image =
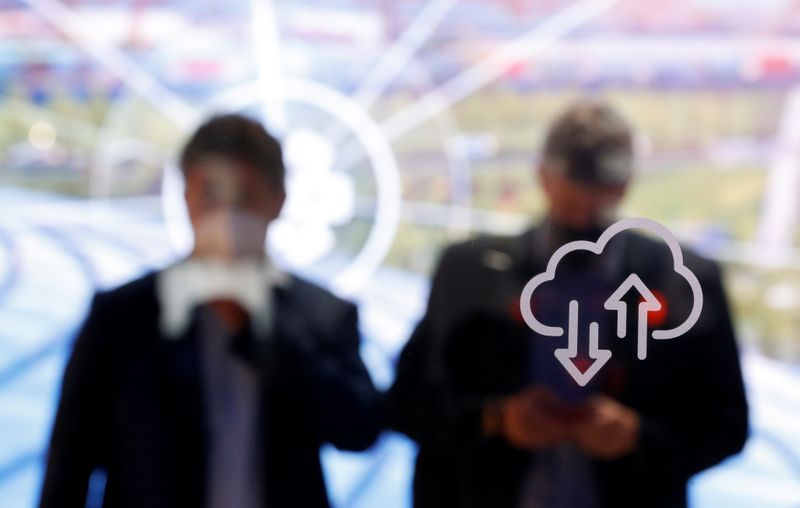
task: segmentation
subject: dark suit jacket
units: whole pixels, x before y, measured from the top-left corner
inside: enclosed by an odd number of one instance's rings
[[[152,274],[94,298],[89,316],[76,342],[65,375],[50,446],[40,508],[84,507],[90,473],[98,467],[108,471],[104,506],[110,508],[200,507],[204,506],[207,438],[198,337],[193,324],[183,339],[164,339],[159,330],[159,306],[156,296],[156,275]],[[342,449],[359,450],[369,447],[380,430],[376,391],[360,358],[356,307],[309,283],[292,277],[288,286],[274,289],[275,323],[271,338],[251,353],[263,376],[262,409],[266,504],[270,507],[328,507],[328,502],[319,459],[319,446],[326,441]]]
[[[514,449],[501,438],[485,438],[481,429],[481,414],[485,401],[517,391],[529,384],[532,333],[520,318],[518,308],[522,287],[531,277],[544,271],[548,255],[536,251],[536,229],[517,237],[476,239],[447,249],[434,276],[427,311],[400,356],[395,383],[390,393],[393,426],[420,444],[413,489],[416,508],[468,507],[517,508],[523,476],[537,456]],[[636,331],[630,328],[626,339],[611,338],[612,360],[602,369],[602,390],[638,412],[643,422],[637,452],[615,461],[593,461],[601,507],[685,507],[688,477],[741,450],[747,435],[747,409],[733,329],[717,266],[684,249],[685,263],[699,279],[706,300],[699,320],[685,336],[661,341],[649,340],[647,360],[636,359]],[[673,274],[671,254],[663,244],[631,232],[620,234],[622,277],[635,272],[652,288],[662,293],[668,305],[664,330],[683,321],[691,308],[691,294],[687,284]],[[507,270],[498,264],[497,259],[508,261]]]

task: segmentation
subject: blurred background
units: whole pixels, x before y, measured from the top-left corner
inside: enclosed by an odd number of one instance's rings
[[[533,172],[542,135],[550,119],[577,95],[595,95],[618,105],[636,127],[640,174],[625,205],[625,214],[661,220],[687,244],[724,263],[739,334],[751,411],[752,435],[744,453],[691,480],[692,507],[800,507],[800,249],[800,0],[221,0],[0,0],[0,508],[28,508],[34,506],[62,368],[91,294],[172,262],[190,246],[174,158],[184,138],[212,112],[241,111],[262,119],[283,140],[289,167],[289,202],[268,243],[279,262],[362,304],[363,355],[379,387],[390,385],[394,360],[424,306],[430,272],[443,245],[473,235],[515,233],[535,220],[543,205]],[[408,508],[414,446],[400,436],[387,435],[367,454],[323,451],[330,493],[337,507]]]

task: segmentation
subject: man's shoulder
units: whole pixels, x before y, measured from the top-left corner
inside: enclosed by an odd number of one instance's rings
[[[288,274],[288,281],[285,288],[297,305],[302,306],[302,310],[309,318],[326,320],[339,318],[346,313],[355,311],[357,305],[336,295],[330,290],[323,287],[317,283],[295,274]]]
[[[334,305],[352,305],[351,303],[336,295],[330,290],[325,288],[321,285],[297,274],[292,273],[288,275],[289,282],[286,284],[290,289],[303,297],[320,303]]]
[[[132,280],[115,287],[108,289],[102,289],[95,294],[94,301],[94,305],[106,308],[113,308],[121,306],[136,306],[149,301],[155,301],[156,293],[156,281],[159,271],[149,271]]]
[[[441,264],[452,263],[475,264],[485,264],[492,261],[492,257],[496,257],[498,262],[502,262],[503,258],[508,262],[512,262],[517,255],[517,252],[527,236],[529,236],[529,232],[518,235],[481,235],[459,242],[451,244],[445,248],[441,257]]]
[[[137,340],[131,343],[137,343],[142,335],[140,331],[156,321],[158,313],[158,306],[155,289],[155,283],[157,272],[149,272],[133,280],[113,288],[100,290],[94,294],[83,325],[84,330],[94,330],[86,338],[91,341],[98,340],[103,343],[120,345],[126,337],[136,336]],[[105,329],[103,333],[98,332]]]

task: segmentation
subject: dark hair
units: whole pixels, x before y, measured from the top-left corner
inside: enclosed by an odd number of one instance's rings
[[[199,162],[205,159],[217,157],[239,161],[250,164],[263,173],[267,181],[282,193],[285,189],[284,184],[285,169],[280,143],[258,122],[250,118],[237,114],[225,114],[212,117],[202,124],[194,133],[183,148],[180,158],[180,165],[184,175]]]
[[[554,121],[547,134],[543,148],[543,160],[558,163],[567,176],[580,180],[603,183],[623,183],[631,178],[633,170],[633,135],[627,122],[615,109],[606,103],[590,101],[581,101],[571,106]]]

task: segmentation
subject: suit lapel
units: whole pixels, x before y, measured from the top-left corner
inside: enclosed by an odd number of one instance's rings
[[[167,497],[183,504],[188,500],[195,501],[191,505],[202,506],[206,482],[206,462],[208,450],[207,433],[207,418],[204,401],[200,326],[196,311],[191,323],[184,336],[177,340],[165,338],[159,334],[156,374],[159,389],[158,398],[161,424],[156,438],[163,463],[165,489],[172,494]]]

